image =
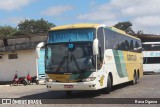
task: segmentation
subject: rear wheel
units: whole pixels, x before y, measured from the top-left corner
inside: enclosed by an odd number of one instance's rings
[[[25,81],[23,81],[23,85],[26,86],[28,83]]]
[[[136,72],[134,75],[134,77],[132,81],[132,85],[133,85],[137,84],[138,80],[138,76]]]

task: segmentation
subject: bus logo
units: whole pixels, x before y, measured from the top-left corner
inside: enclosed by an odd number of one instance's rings
[[[127,60],[130,61],[136,61],[137,59],[136,55],[129,55],[128,53],[127,58]]]
[[[2,104],[12,104],[11,101],[11,99],[2,99]]]

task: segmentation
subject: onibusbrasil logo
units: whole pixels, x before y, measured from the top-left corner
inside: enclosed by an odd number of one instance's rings
[[[41,100],[33,99],[2,99],[2,104],[42,104],[42,101]]]

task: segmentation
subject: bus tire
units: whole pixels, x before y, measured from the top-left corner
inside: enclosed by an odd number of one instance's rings
[[[112,88],[112,84],[111,77],[109,75],[107,81],[106,94],[109,94],[111,92]]]
[[[66,91],[66,96],[69,97],[72,95],[72,91]]]
[[[138,76],[137,73],[134,73],[134,77],[132,81],[132,85],[133,85],[137,84],[138,80]]]

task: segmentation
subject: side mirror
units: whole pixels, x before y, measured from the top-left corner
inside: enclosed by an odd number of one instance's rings
[[[43,42],[42,42],[38,44],[36,48],[36,58],[39,58],[40,56],[40,50],[44,45],[45,47],[45,43]]]
[[[98,39],[95,39],[93,42],[93,55],[98,55],[99,54],[98,43],[99,43]]]

